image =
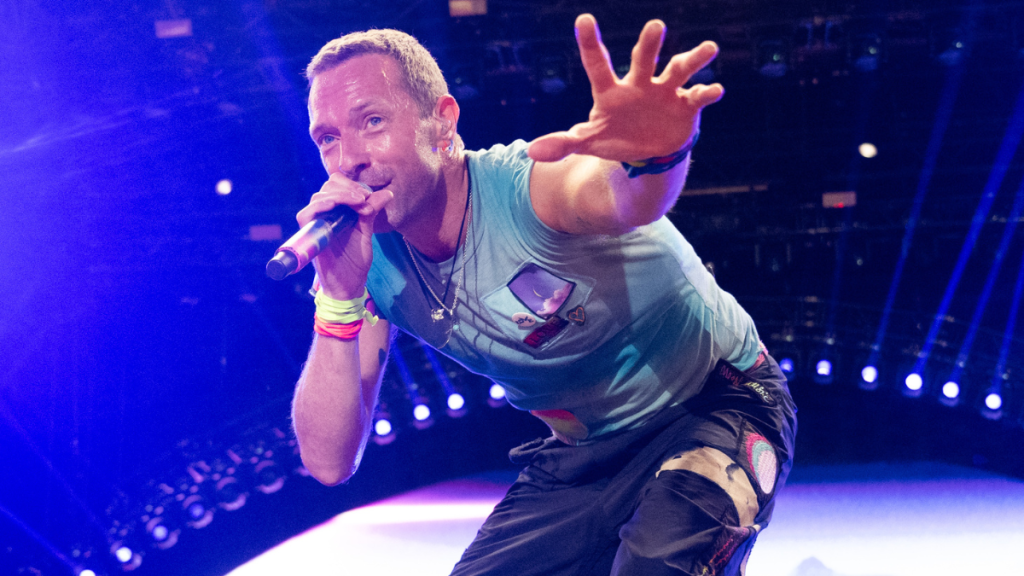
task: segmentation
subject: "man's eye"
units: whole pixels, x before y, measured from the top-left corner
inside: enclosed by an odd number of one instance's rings
[[[383,118],[377,116],[373,116],[368,118],[367,123],[370,127],[374,127],[379,125],[383,123]]]
[[[333,143],[336,139],[333,135],[324,135],[320,137],[319,142],[318,141],[319,146],[325,146]]]

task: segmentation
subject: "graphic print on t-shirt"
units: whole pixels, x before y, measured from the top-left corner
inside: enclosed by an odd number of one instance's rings
[[[531,263],[524,267],[508,285],[513,294],[530,310],[538,316],[547,319],[557,312],[572,293],[575,284],[558,277],[535,264]]]

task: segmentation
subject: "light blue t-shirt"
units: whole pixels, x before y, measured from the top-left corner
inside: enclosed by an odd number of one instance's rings
[[[454,290],[465,267],[456,310],[457,325],[448,339],[450,317],[435,322],[430,314],[437,306],[417,275],[405,243],[398,233],[376,234],[368,288],[381,314],[396,326],[435,347],[470,370],[504,385],[509,403],[542,417],[565,442],[581,443],[618,430],[637,427],[661,409],[684,401],[696,394],[720,357],[744,370],[755,363],[760,343],[752,320],[731,295],[720,289],[686,240],[665,217],[621,236],[571,235],[553,230],[539,220],[530,201],[529,180],[533,163],[526,154],[526,142],[520,141],[468,154],[473,198],[465,255],[458,253],[450,290]],[[434,264],[416,253],[418,267],[439,296],[452,271],[452,260]]]

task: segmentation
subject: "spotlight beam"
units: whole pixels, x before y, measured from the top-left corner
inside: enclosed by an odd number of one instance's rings
[[[915,366],[915,371],[921,372],[935,342],[937,335],[958,285],[965,267],[1006,173],[1024,134],[1024,88],[1020,93],[993,167],[972,220],[971,227],[961,249],[956,265],[948,283],[942,300],[933,320],[923,347]]]
[[[886,335],[890,316],[913,240],[917,225],[937,163],[939,155],[961,87],[963,74],[963,65],[950,67],[939,101],[934,124],[926,150],[915,196],[902,241],[900,256],[890,286],[869,360],[871,364],[876,363]],[[973,31],[973,18],[968,17],[969,29]]]
[[[982,315],[986,308],[995,283],[1004,261],[1005,254],[1008,249],[1021,214],[1024,209],[1024,179],[1017,189],[1014,202],[998,248],[978,302],[975,307],[970,325],[959,352],[950,380],[958,381],[965,365],[979,327]],[[1002,369],[996,372],[1001,373]]]
[[[15,515],[0,504],[0,515],[5,517],[22,531],[59,561],[66,566],[69,570],[74,571],[75,567],[68,557],[62,553],[50,542]]]
[[[1001,390],[1002,382],[1002,375],[1005,369],[1009,350],[1015,329],[1022,296],[1024,296],[1024,257],[1022,257],[1022,261],[1020,265],[1014,291],[1006,328],[1005,328],[998,359],[992,381],[991,389],[996,390]]]

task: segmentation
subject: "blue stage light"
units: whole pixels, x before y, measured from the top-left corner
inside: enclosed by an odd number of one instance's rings
[[[114,555],[117,560],[123,564],[125,564],[131,561],[134,554],[132,550],[126,546],[121,546],[115,550]]]
[[[816,365],[816,373],[820,376],[826,377],[831,376],[832,370],[832,364],[828,359],[823,359],[818,361]]]
[[[920,374],[915,372],[908,375],[905,379],[905,385],[907,389],[914,392],[919,391],[923,388],[923,379]]]
[[[387,436],[393,432],[393,427],[389,420],[382,418],[376,421],[374,425],[374,429],[375,433],[379,436]]]
[[[195,502],[188,506],[187,511],[188,514],[192,520],[198,520],[202,518],[206,513],[206,509],[202,502]]]
[[[788,375],[792,375],[795,370],[795,367],[793,359],[788,357],[783,357],[778,363],[781,370]]]
[[[960,387],[957,383],[953,381],[949,381],[943,385],[942,392],[945,397],[949,399],[956,399],[959,395],[960,391]]]
[[[449,409],[453,411],[458,411],[465,407],[465,399],[461,394],[453,393],[448,396],[447,403]]]
[[[415,419],[419,422],[423,422],[429,419],[431,415],[430,407],[425,404],[420,403],[415,406],[413,410],[413,415]]]
[[[490,387],[489,394],[491,399],[496,400],[501,400],[505,398],[505,389],[499,384],[495,383]]]
[[[861,376],[864,383],[871,384],[876,384],[878,377],[878,369],[874,366],[868,365],[863,368],[861,372]]]
[[[1002,406],[1002,400],[1001,396],[997,393],[993,392],[988,394],[985,399],[985,404],[987,408],[993,411],[998,411]]]

